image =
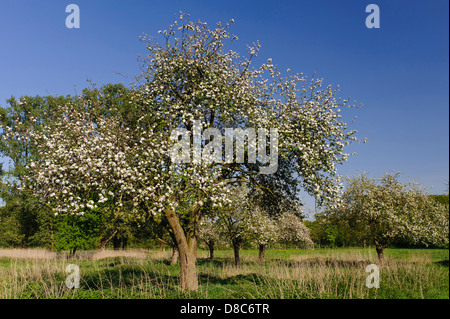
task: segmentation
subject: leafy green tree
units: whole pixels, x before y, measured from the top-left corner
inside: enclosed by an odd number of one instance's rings
[[[52,234],[53,224],[50,210],[35,203],[35,198],[26,194],[20,193],[14,196],[9,197],[2,209],[2,217],[11,227],[4,225],[0,229],[0,236],[7,237],[16,239],[12,243],[13,246],[29,247],[38,247],[36,246],[51,248],[53,244],[53,239]]]
[[[58,250],[70,250],[70,257],[74,257],[77,250],[92,249],[97,249],[100,238],[101,229],[103,222],[104,215],[94,211],[91,211],[84,214],[76,215],[70,215],[60,216],[56,225],[55,240],[55,248]]]
[[[440,195],[429,195],[430,197],[431,198],[440,203],[444,205],[449,205],[449,195],[447,194],[442,194]]]
[[[336,245],[336,240],[338,236],[338,227],[335,225],[328,225],[326,229],[326,237],[327,239],[330,243],[332,248],[334,248]]]
[[[0,247],[21,247],[24,240],[24,235],[20,231],[20,225],[18,220],[12,215],[10,210],[5,206],[0,207]]]

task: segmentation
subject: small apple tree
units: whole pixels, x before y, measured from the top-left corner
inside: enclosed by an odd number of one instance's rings
[[[248,213],[248,218],[244,220],[244,228],[246,232],[250,242],[258,246],[259,250],[259,261],[265,261],[265,250],[266,246],[273,243],[277,241],[278,237],[278,232],[277,225],[273,218],[271,218],[260,206],[254,205],[256,206],[251,207]]]
[[[288,211],[281,215],[277,222],[278,237],[278,241],[282,243],[289,244],[293,244],[301,247],[306,249],[315,247],[311,238],[310,229],[305,225],[300,217],[296,213],[292,211]]]
[[[218,243],[223,242],[223,231],[221,227],[220,222],[215,218],[204,218],[201,222],[199,229],[199,239],[207,245],[209,249],[209,259],[212,260],[214,259],[214,249]]]

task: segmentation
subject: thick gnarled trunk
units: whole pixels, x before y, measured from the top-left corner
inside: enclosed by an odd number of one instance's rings
[[[193,240],[189,243],[185,244],[181,244],[179,247],[180,274],[180,284],[182,289],[191,290],[198,290],[198,279],[196,269],[196,252],[197,244],[195,240]]]
[[[179,256],[180,274],[180,285],[183,290],[198,290],[198,279],[196,269],[196,261],[197,241],[194,235],[188,238],[187,238],[178,217],[174,211],[166,209],[164,212],[166,217],[173,232],[174,239],[175,238]]]

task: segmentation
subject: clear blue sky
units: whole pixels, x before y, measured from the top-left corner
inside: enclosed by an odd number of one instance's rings
[[[98,84],[129,82],[119,74],[132,75],[139,73],[136,55],[145,53],[145,47],[138,39],[142,33],[153,35],[173,22],[175,14],[181,10],[212,25],[219,21],[235,20],[231,32],[239,37],[237,50],[257,40],[261,43],[260,61],[271,57],[276,65],[309,75],[314,72],[328,83],[340,85],[343,98],[350,96],[365,105],[357,113],[358,118],[352,127],[358,130],[360,138],[369,137],[369,143],[352,146],[348,152],[358,152],[339,171],[343,176],[366,170],[372,177],[378,177],[387,171],[402,171],[404,181],[413,179],[428,187],[431,193],[443,193],[449,174],[449,0],[418,1],[380,0],[363,1],[345,0],[285,1],[111,1],[93,1],[1,0],[0,8],[0,106],[6,106],[6,99],[13,95],[67,95],[88,86],[86,79],[90,79]],[[71,2],[80,7],[80,29],[69,29],[64,25],[67,14],[64,9]],[[369,29],[365,27],[366,6],[371,3],[379,5],[381,28]]]

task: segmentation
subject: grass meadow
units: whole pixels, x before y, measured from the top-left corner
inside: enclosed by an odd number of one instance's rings
[[[180,298],[227,299],[382,299],[449,299],[449,249],[385,249],[386,264],[380,268],[380,288],[366,288],[366,266],[377,261],[375,248],[339,248],[335,249],[298,250],[266,250],[266,262],[259,262],[257,250],[243,250],[241,254],[241,267],[235,267],[232,250],[216,250],[214,260],[209,260],[206,251],[198,251],[198,262],[199,288],[196,292],[182,291],[179,287],[179,265],[170,265],[170,251],[127,250],[123,251],[80,252],[76,259],[66,259],[64,255],[40,249],[0,249],[0,299],[109,299],[113,298],[128,299],[176,299]],[[67,288],[65,282],[68,275],[65,271],[68,264],[76,264],[80,271],[80,288]]]

